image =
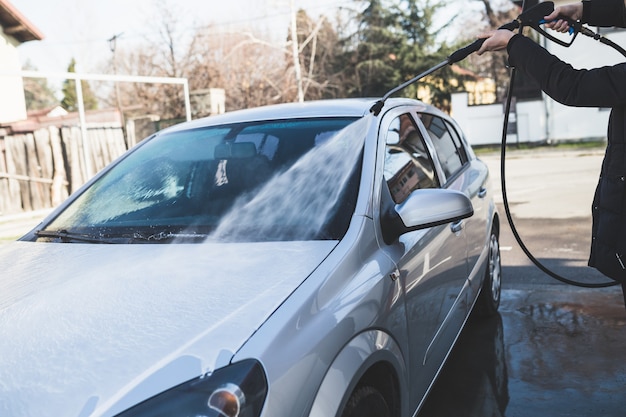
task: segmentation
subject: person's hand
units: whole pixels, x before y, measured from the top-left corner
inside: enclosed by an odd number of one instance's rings
[[[479,38],[485,39],[480,49],[476,52],[479,56],[488,51],[497,51],[502,50],[506,48],[510,40],[514,36],[514,32],[504,29],[500,29],[479,35]]]
[[[573,21],[577,21],[582,18],[583,8],[582,2],[565,5],[556,7],[552,13],[544,17],[546,22],[545,26],[559,32],[568,32],[570,28],[568,21],[564,17]]]

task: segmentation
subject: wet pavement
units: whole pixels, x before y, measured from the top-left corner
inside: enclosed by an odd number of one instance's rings
[[[419,416],[460,416],[475,417],[516,416],[587,417],[591,416],[620,417],[626,415],[626,398],[623,391],[626,386],[626,317],[621,290],[616,288],[590,291],[555,285],[545,288],[530,290],[504,290],[500,315],[490,319],[472,317],[460,338]]]

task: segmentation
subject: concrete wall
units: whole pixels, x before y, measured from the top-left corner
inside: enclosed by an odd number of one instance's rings
[[[610,109],[594,107],[590,108],[570,107],[561,104],[544,95],[543,100],[524,102],[518,102],[516,106],[517,126],[517,135],[509,135],[508,142],[517,141],[521,143],[546,141],[551,142],[596,139],[605,139]],[[467,93],[452,94],[452,115],[458,122],[472,144],[479,145],[500,143],[503,120],[503,104],[467,106]],[[613,49],[588,37],[578,35],[571,47],[566,48],[549,41],[542,40],[544,47],[553,54],[578,69],[587,69],[624,62],[625,58]],[[602,33],[609,39],[621,46],[626,48],[626,30]],[[515,116],[511,116],[512,122]]]
[[[508,120],[512,128],[517,123],[517,134],[513,133],[509,134],[508,142],[517,141],[521,143],[546,142],[598,139],[606,138],[609,109],[566,107],[545,96],[543,100],[517,102],[515,112]],[[452,115],[458,122],[472,144],[477,145],[496,144],[501,142],[501,138],[504,119],[503,104],[472,106],[467,106],[467,93],[462,93],[452,94]]]
[[[0,75],[0,123],[6,123],[26,119],[26,108],[24,95],[22,77],[4,76]],[[4,34],[0,27],[0,72],[17,72],[21,70],[20,62],[17,50],[17,44],[14,39]]]
[[[551,136],[558,140],[569,139],[606,138],[609,109],[605,108],[577,108],[564,106],[547,97],[546,102],[549,119],[548,128]],[[589,37],[578,35],[570,47],[566,48],[544,39],[543,44],[547,50],[561,59],[569,63],[576,69],[588,69],[617,64],[623,62],[626,58],[612,48],[603,44]],[[626,29],[617,31],[601,32],[604,36],[622,47],[626,47]],[[596,32],[598,28],[590,27]]]
[[[504,111],[503,104],[467,106],[467,93],[452,94],[452,115],[463,130],[471,144],[480,145],[497,144],[501,142],[504,119]],[[548,140],[546,129],[546,116],[543,101],[516,102],[515,111],[509,118],[509,128],[517,127],[516,132],[508,134],[507,143],[544,142]]]

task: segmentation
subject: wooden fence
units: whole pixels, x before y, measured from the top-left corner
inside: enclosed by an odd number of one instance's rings
[[[50,127],[30,133],[0,137],[0,215],[11,214],[54,207],[60,203],[89,179],[84,162],[83,143],[81,131],[78,127]],[[102,126],[88,128],[87,134],[88,145],[92,174],[100,170],[128,149],[121,127]]]

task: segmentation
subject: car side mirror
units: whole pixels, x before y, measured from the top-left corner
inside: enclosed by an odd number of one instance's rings
[[[472,203],[468,196],[461,192],[453,190],[443,189],[422,189],[414,191],[407,197],[405,201],[395,206],[395,210],[399,216],[406,229],[405,232],[417,230],[457,221],[466,218],[470,217],[474,214]]]

